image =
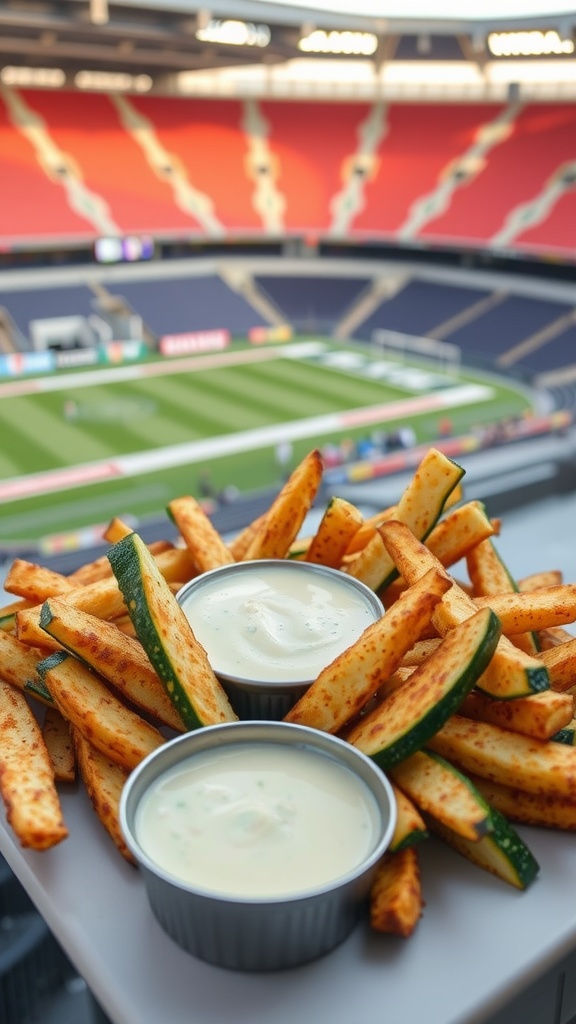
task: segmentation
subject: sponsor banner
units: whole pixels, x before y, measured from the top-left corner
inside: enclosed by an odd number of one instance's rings
[[[58,369],[87,366],[96,364],[98,361],[98,349],[94,348],[79,348],[75,349],[61,350],[54,353],[57,370]]]
[[[89,526],[80,530],[51,535],[41,538],[38,544],[39,553],[46,556],[50,556],[94,547],[103,542],[103,536],[106,524]]]
[[[258,326],[251,329],[248,333],[249,341],[253,344],[261,344],[269,342],[283,342],[291,340],[293,333],[290,325],[276,325],[271,327],[263,326]]]
[[[54,353],[50,350],[39,352],[11,353],[4,355],[0,355],[0,376],[19,376],[32,373],[47,373],[52,372],[55,368],[55,362]]]
[[[99,347],[99,361],[108,364],[117,364],[129,361],[136,361],[142,359],[146,355],[148,350],[143,341],[136,339],[119,341],[111,341]]]
[[[228,347],[231,341],[231,335],[228,329],[198,331],[178,334],[166,335],[161,338],[159,344],[159,350],[161,354],[168,357],[184,355],[194,353],[222,350]]]

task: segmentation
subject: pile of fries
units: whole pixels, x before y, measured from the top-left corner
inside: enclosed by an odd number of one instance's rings
[[[195,575],[230,562],[258,558],[296,558],[330,566],[358,578],[380,594],[385,615],[325,669],[287,716],[287,720],[339,735],[373,757],[389,775],[398,803],[398,821],[393,843],[381,863],[371,892],[370,919],[373,929],[406,937],[412,934],[424,907],[419,862],[431,832],[477,865],[524,889],[539,869],[511,823],[576,831],[576,637],[566,628],[576,620],[576,584],[565,582],[558,568],[514,580],[497,551],[501,522],[489,517],[481,502],[464,500],[463,469],[432,447],[417,467],[396,505],[365,519],[356,506],[337,496],[330,500],[312,537],[301,536],[303,524],[319,493],[324,469],[319,451],[313,450],[299,463],[267,511],[226,544],[196,499],[185,495],[168,503],[167,516],[177,533],[177,539],[143,545],[171,613],[180,610],[174,594]],[[119,795],[130,772],[152,750],[187,727],[161,675],[113,570],[113,560],[105,555],[66,576],[19,558],[9,568],[4,587],[15,601],[0,608],[0,790],[8,822],[21,846],[41,850],[53,847],[69,835],[60,802],[61,788],[79,782],[87,791],[98,818],[125,859],[131,861],[118,822]],[[521,849],[525,873],[504,870],[484,845],[504,824]],[[188,624],[175,617],[174,622],[187,633],[183,649],[192,652],[193,672],[181,658],[182,685],[191,688],[200,671],[209,685],[220,686]],[[134,531],[117,518],[104,531],[112,550]],[[469,636],[485,635],[492,638],[468,653]],[[460,689],[450,689],[447,680],[456,665]],[[467,661],[468,674],[459,673],[456,653]],[[219,716],[234,718],[219,697]]]

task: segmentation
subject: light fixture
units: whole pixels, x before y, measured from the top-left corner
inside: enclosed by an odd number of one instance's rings
[[[139,92],[146,92],[150,90],[153,84],[152,78],[147,74],[132,75],[128,73],[87,70],[81,70],[74,76],[74,83],[78,89],[124,92],[130,91]]]
[[[488,46],[492,55],[498,57],[517,57],[564,55],[573,53],[575,48],[573,38],[562,38],[557,30],[533,30],[513,32],[491,32],[488,37]]]
[[[196,31],[196,37],[199,41],[236,46],[252,46],[262,48],[266,47],[270,42],[271,34],[269,27],[263,24],[257,24],[230,19],[223,20],[217,19],[211,19],[205,27],[199,27]]]
[[[336,55],[369,56],[374,54],[378,45],[378,38],[374,33],[348,30],[343,31],[315,29],[309,35],[301,37],[298,43],[298,47],[302,52],[311,53],[322,53]]]
[[[44,88],[59,88],[65,84],[66,78],[64,70],[60,68],[48,68],[17,66],[7,65],[0,70],[0,80],[4,85],[13,86],[34,86]]]

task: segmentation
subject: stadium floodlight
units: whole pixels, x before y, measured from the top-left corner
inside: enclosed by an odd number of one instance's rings
[[[81,70],[74,76],[74,83],[77,88],[84,90],[124,92],[132,91],[141,93],[149,91],[153,84],[153,79],[147,74],[132,75],[131,73],[94,70]]]
[[[59,88],[65,85],[66,75],[62,68],[48,68],[5,65],[0,72],[0,81],[5,85],[19,87],[34,86],[44,88]]]
[[[519,57],[564,55],[574,53],[575,47],[574,41],[570,36],[561,37],[558,31],[550,29],[545,31],[539,30],[496,32],[490,33],[488,37],[488,46],[492,55],[496,57]]]
[[[326,31],[322,29],[314,29],[307,35],[301,37],[298,43],[298,47],[302,52],[313,53],[324,53],[333,55],[370,56],[374,54],[378,45],[378,38],[374,33],[357,31]]]
[[[198,40],[205,42],[239,46],[247,46],[263,48],[269,45],[271,35],[270,28],[264,24],[257,24],[230,19],[211,19],[206,26],[197,28],[195,35]]]

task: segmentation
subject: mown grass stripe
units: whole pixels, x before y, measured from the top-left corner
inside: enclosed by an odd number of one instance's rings
[[[398,400],[398,390],[390,388],[385,384],[354,376],[348,376],[311,364],[297,364],[291,361],[284,361],[282,377],[285,388],[318,397],[326,406],[325,411],[336,408],[347,408]],[[264,387],[269,379],[276,376],[277,368],[272,364],[253,367],[253,375]],[[316,406],[316,411],[324,411]],[[407,392],[401,391],[402,397]]]
[[[85,461],[109,458],[115,450],[94,437],[90,431],[79,426],[72,427],[64,418],[61,412],[57,414],[31,398],[22,397],[11,401],[9,433],[11,438],[11,446],[13,453],[19,450],[27,472],[39,471],[53,466],[72,465],[81,461]]]
[[[291,382],[286,380],[279,369],[275,373],[262,378],[251,373],[243,378],[236,376],[235,387],[241,389],[243,399],[256,406],[269,410],[268,414],[272,422],[280,422],[285,419],[292,419],[309,416],[312,412],[317,415],[335,411],[334,403],[325,401],[322,391],[313,386],[294,387]]]
[[[253,368],[254,374],[265,380],[271,371],[274,375],[279,369],[287,386],[320,388],[324,394],[329,394],[336,401],[342,400],[346,407],[352,404],[373,404],[379,401],[396,401],[398,397],[406,394],[406,389],[394,387],[384,380],[367,377],[315,362],[306,361],[298,362],[293,359],[283,359],[281,369],[274,364],[268,366],[262,365]]]
[[[264,381],[253,377],[253,367],[248,370],[235,369],[233,373],[215,376],[212,381],[203,380],[204,386],[213,389],[213,393],[226,393],[236,411],[236,424],[246,409],[252,417],[244,419],[242,429],[261,426],[270,422],[281,422],[286,419],[292,419],[299,416],[308,416],[310,412],[310,401],[284,381],[279,373]],[[318,411],[333,411],[333,406],[325,410]]]
[[[79,417],[71,422],[79,427],[90,432],[91,437],[97,438],[113,452],[137,452],[142,450],[143,445],[148,446],[177,443],[188,440],[189,436],[184,429],[179,430],[171,415],[171,406],[167,402],[165,422],[158,416],[150,416],[149,412],[142,416],[138,416],[138,407],[143,401],[131,384],[123,385],[99,386],[86,392],[82,391],[76,396],[65,396],[76,402]],[[50,396],[50,400],[54,401],[55,396]]]
[[[243,397],[239,398],[238,392],[231,397],[219,387],[208,384],[203,374],[187,376],[176,381],[158,379],[140,382],[137,386],[140,393],[145,394],[153,400],[163,400],[172,408],[172,415],[177,417],[179,421],[185,423],[189,440],[204,437],[212,432],[218,434],[241,428],[237,424],[260,426],[262,421],[260,416],[254,416],[251,410],[245,408]]]

